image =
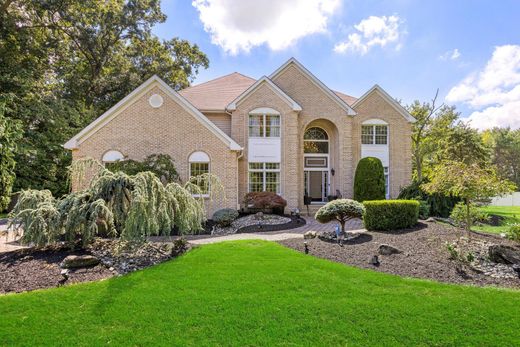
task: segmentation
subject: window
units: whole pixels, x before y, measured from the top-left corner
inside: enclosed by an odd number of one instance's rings
[[[266,191],[273,192],[279,194],[280,192],[280,163],[249,163],[249,192],[259,192]]]
[[[124,160],[124,157],[122,153],[116,150],[110,150],[106,152],[105,152],[102,158],[102,162],[105,163],[111,163],[119,161]]]
[[[307,129],[304,135],[304,153],[319,153],[323,154],[325,153],[329,153],[329,140],[328,135],[323,129],[316,127],[312,127]]]
[[[385,186],[385,195],[388,200],[390,196],[389,191],[389,169],[388,167],[384,167]]]
[[[190,178],[199,178],[194,181],[200,188],[203,194],[209,194],[210,187],[209,186],[209,181],[206,179],[201,179],[201,176],[210,172],[210,161],[209,157],[206,153],[202,152],[195,152],[190,155],[189,160],[189,174]]]
[[[388,142],[388,129],[387,125],[362,125],[362,129],[361,136],[362,144],[371,144],[386,145]]]
[[[249,117],[249,137],[280,137],[280,116],[271,114],[250,114]]]

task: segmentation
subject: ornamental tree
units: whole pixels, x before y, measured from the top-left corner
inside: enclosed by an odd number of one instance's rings
[[[327,223],[334,220],[340,224],[341,228],[341,235],[344,236],[345,234],[345,223],[349,220],[356,218],[361,218],[365,211],[364,206],[360,203],[354,200],[348,199],[340,199],[329,202],[325,205],[319,209],[315,215],[316,220],[321,223]]]
[[[17,142],[21,137],[21,130],[20,123],[14,120],[4,116],[5,104],[0,101],[0,212],[7,208],[10,201],[10,197],[15,177],[15,156],[17,148]]]
[[[506,194],[514,191],[516,187],[514,183],[499,178],[494,168],[490,167],[486,168],[482,168],[477,164],[467,164],[462,162],[448,161],[434,168],[430,182],[422,185],[422,188],[429,193],[439,193],[459,197],[465,205],[466,229],[469,232],[472,226],[471,207],[475,202],[488,199],[494,196]]]

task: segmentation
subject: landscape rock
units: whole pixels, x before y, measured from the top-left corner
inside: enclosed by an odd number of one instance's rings
[[[304,233],[304,239],[311,239],[316,238],[317,234],[317,233],[318,232],[310,230],[312,231],[306,231],[308,232]]]
[[[378,249],[379,254],[384,255],[389,255],[402,253],[398,248],[385,244],[381,244],[379,247],[379,251]]]
[[[431,217],[428,218],[424,221],[430,223],[435,223],[437,222],[435,218]]]
[[[493,261],[497,263],[510,264],[520,264],[520,250],[514,247],[509,246],[505,245],[491,245],[488,250],[489,258]]]
[[[63,259],[63,260],[60,266],[65,269],[76,268],[91,267],[96,265],[99,264],[100,260],[96,257],[91,255],[70,255]]]
[[[337,242],[337,240],[336,235],[334,231],[322,231],[316,236],[321,240],[327,242]]]

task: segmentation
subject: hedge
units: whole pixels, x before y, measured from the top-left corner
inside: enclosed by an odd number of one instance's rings
[[[380,159],[373,157],[366,157],[360,160],[356,168],[354,182],[354,200],[361,202],[369,200],[379,200],[385,198],[385,185],[384,168]]]
[[[417,224],[419,215],[419,202],[415,200],[375,200],[373,201],[366,201],[362,204],[365,206],[365,213],[363,217],[364,225],[367,230],[393,230],[407,228],[411,227]]]

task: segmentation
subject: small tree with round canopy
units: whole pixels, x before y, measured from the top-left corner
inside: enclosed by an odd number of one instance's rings
[[[319,209],[315,215],[316,220],[321,223],[327,223],[331,221],[336,221],[340,224],[341,228],[341,232],[340,237],[345,237],[345,223],[349,220],[356,218],[361,218],[365,211],[364,206],[360,203],[354,200],[348,199],[339,199],[330,202],[325,205]]]

